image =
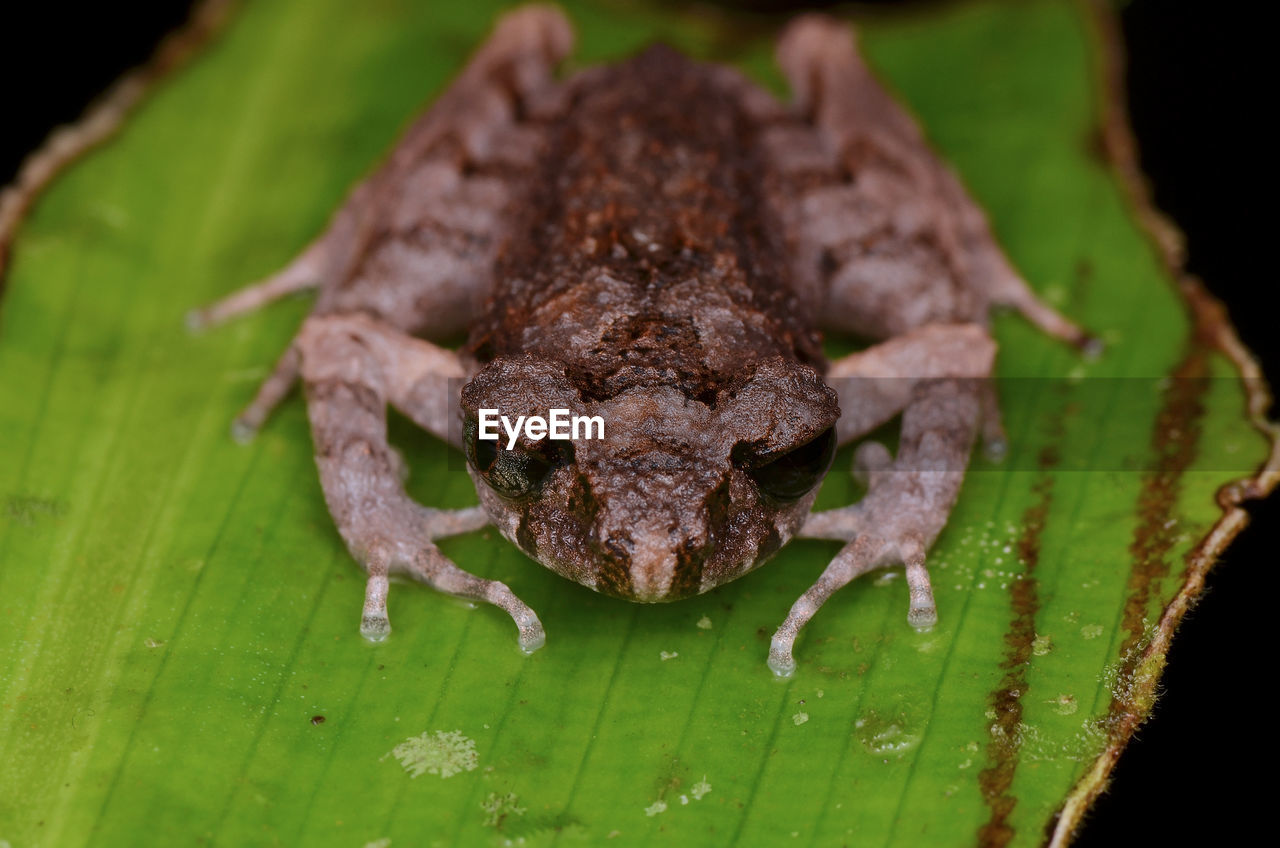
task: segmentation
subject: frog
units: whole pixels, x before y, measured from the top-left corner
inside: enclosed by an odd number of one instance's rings
[[[1011,308],[1052,337],[1096,355],[1097,340],[1039,298],[998,245],[984,211],[861,57],[851,25],[811,13],[789,22],[777,40],[776,61],[791,91],[784,101],[731,66],[695,60],[659,43],[619,62],[559,73],[575,42],[570,20],[555,6],[531,5],[507,12],[445,91],[411,124],[383,162],[352,190],[322,233],[281,271],[187,316],[192,330],[208,328],[294,292],[316,291],[313,309],[231,430],[239,441],[250,440],[297,382],[302,384],[323,497],[347,549],[367,574],[359,632],[373,642],[387,638],[389,577],[403,574],[447,594],[492,605],[510,615],[526,653],[542,647],[546,635],[537,614],[504,583],[471,574],[440,552],[438,540],[492,526],[528,556],[561,576],[605,595],[642,603],[673,601],[709,591],[755,570],[793,538],[833,539],[842,546],[816,581],[796,600],[771,639],[767,664],[780,677],[794,673],[794,644],[802,629],[833,594],[869,571],[902,566],[908,589],[907,625],[926,630],[938,620],[926,557],[953,509],[976,441],[997,455],[1004,444],[994,374],[993,310]],[[453,511],[422,505],[405,493],[405,464],[386,437],[388,407],[464,453],[480,505]],[[523,430],[504,443],[487,440],[478,418],[494,410],[517,417],[559,410],[603,420],[603,439],[551,440]],[[821,511],[812,508],[838,447],[857,442],[852,470],[867,486],[857,503]],[[852,334],[867,346],[828,362],[823,334]],[[897,455],[866,435],[899,418]]]

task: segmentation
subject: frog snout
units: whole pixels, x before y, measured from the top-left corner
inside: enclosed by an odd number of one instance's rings
[[[614,596],[642,602],[670,601],[699,594],[703,589],[702,578],[704,567],[715,551],[715,541],[727,519],[729,463],[697,462],[674,451],[651,450],[590,469],[590,490],[599,509],[590,517],[589,532],[598,570],[596,588]]]
[[[633,541],[628,566],[633,596],[637,601],[654,602],[666,599],[674,579],[677,559],[668,539],[667,533],[641,531]]]
[[[698,594],[701,588],[702,566],[713,550],[711,534],[707,532],[705,522],[695,521],[691,527],[668,524],[619,528],[605,538],[603,555],[627,574],[627,580],[618,593],[629,599],[641,602],[658,602],[678,599]]]

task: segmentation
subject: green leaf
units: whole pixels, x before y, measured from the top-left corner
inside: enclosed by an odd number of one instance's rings
[[[1199,306],[1199,331],[1098,147],[1100,45],[1080,3],[985,1],[864,22],[864,50],[985,205],[1015,262],[1040,290],[1110,343],[1104,358],[1090,363],[1011,316],[997,320],[1004,414],[1015,452],[1001,465],[975,460],[950,523],[931,555],[941,621],[925,634],[908,628],[903,580],[867,578],[839,593],[802,635],[795,677],[777,682],[764,665],[769,635],[837,549],[817,542],[793,543],[769,566],[708,596],[667,606],[637,606],[601,597],[544,571],[491,532],[453,540],[445,551],[471,571],[506,581],[542,615],[548,647],[526,658],[505,615],[402,584],[391,591],[392,638],[372,647],[357,634],[363,579],[333,529],[317,483],[302,403],[288,401],[250,448],[233,444],[226,428],[308,310],[293,300],[198,338],[183,332],[184,312],[281,266],[318,231],[349,185],[376,162],[423,101],[439,91],[487,31],[499,4],[266,0],[245,5],[201,55],[150,94],[109,144],[69,169],[38,198],[14,246],[0,328],[0,845],[389,844],[797,844],[1040,843],[1058,811],[1066,833],[1150,704],[1169,635],[1211,560],[1242,520],[1238,499],[1274,484],[1274,476],[1214,493],[1264,461],[1270,445],[1250,424],[1237,365],[1218,351],[1231,332]],[[621,56],[658,36],[696,54],[735,62],[775,87],[768,27],[726,15],[571,2],[582,64]],[[473,504],[471,484],[447,449],[397,420],[391,433],[412,464],[414,496],[434,506]],[[837,470],[821,495],[825,507],[854,501],[861,492]],[[32,196],[11,193],[10,213]]]

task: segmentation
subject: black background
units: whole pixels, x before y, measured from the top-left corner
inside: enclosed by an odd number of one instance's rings
[[[1132,120],[1158,205],[1175,219],[1188,238],[1189,266],[1227,306],[1244,341],[1262,360],[1271,386],[1280,378],[1280,337],[1270,295],[1277,273],[1269,263],[1275,223],[1274,135],[1263,132],[1259,118],[1275,108],[1274,76],[1263,69],[1269,31],[1258,17],[1267,4],[1239,2],[1181,3],[1170,0],[1134,0],[1125,5],[1122,18],[1130,60],[1128,83]],[[1277,556],[1266,542],[1280,519],[1280,499],[1250,507],[1255,519],[1213,571],[1205,597],[1186,619],[1173,646],[1155,713],[1120,762],[1111,787],[1088,818],[1077,845],[1104,845],[1135,835],[1148,842],[1240,839],[1263,824],[1274,802],[1276,745],[1267,692],[1272,681],[1271,644]],[[9,183],[22,157],[39,145],[53,126],[76,120],[90,100],[122,72],[146,60],[160,37],[186,19],[187,2],[136,0],[130,3],[48,3],[25,9],[19,21],[12,10],[0,13],[0,184]]]

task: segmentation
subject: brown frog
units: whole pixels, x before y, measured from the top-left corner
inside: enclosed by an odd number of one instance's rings
[[[281,273],[190,316],[193,327],[208,326],[298,289],[319,289],[314,311],[233,429],[239,439],[250,438],[299,376],[304,384],[323,494],[350,552],[369,574],[360,632],[375,642],[388,635],[387,575],[401,571],[446,593],[489,602],[513,616],[526,652],[545,642],[538,617],[502,583],[472,576],[442,555],[433,540],[494,524],[512,543],[555,572],[605,594],[642,602],[673,600],[707,591],[754,569],[795,535],[847,543],[819,579],[794,605],[772,641],[768,664],[779,675],[791,674],[796,634],[833,592],[869,570],[902,563],[910,588],[909,623],[926,628],[937,618],[924,556],[948,518],[977,431],[997,450],[1003,441],[990,377],[996,347],[986,329],[991,306],[1010,305],[1052,335],[1089,349],[1092,339],[1036,298],[994,242],[983,214],[861,62],[849,27],[818,15],[799,18],[784,31],[776,53],[795,100],[784,105],[739,73],[656,46],[625,62],[558,79],[553,70],[572,48],[571,26],[554,7],[530,6],[508,13],[453,84],[408,131],[383,166],[354,190],[324,233]],[[387,404],[464,450],[482,506],[453,512],[422,507],[404,494],[400,459],[386,441]],[[876,442],[860,446],[855,465],[870,487],[859,504],[819,513],[809,512],[835,450],[901,413],[897,458]],[[510,442],[481,439],[480,410],[527,417],[555,408],[604,420],[604,439],[552,440],[521,433]],[[820,330],[855,333],[878,344],[829,364],[822,355]],[[427,341],[462,331],[470,338],[457,352]]]

